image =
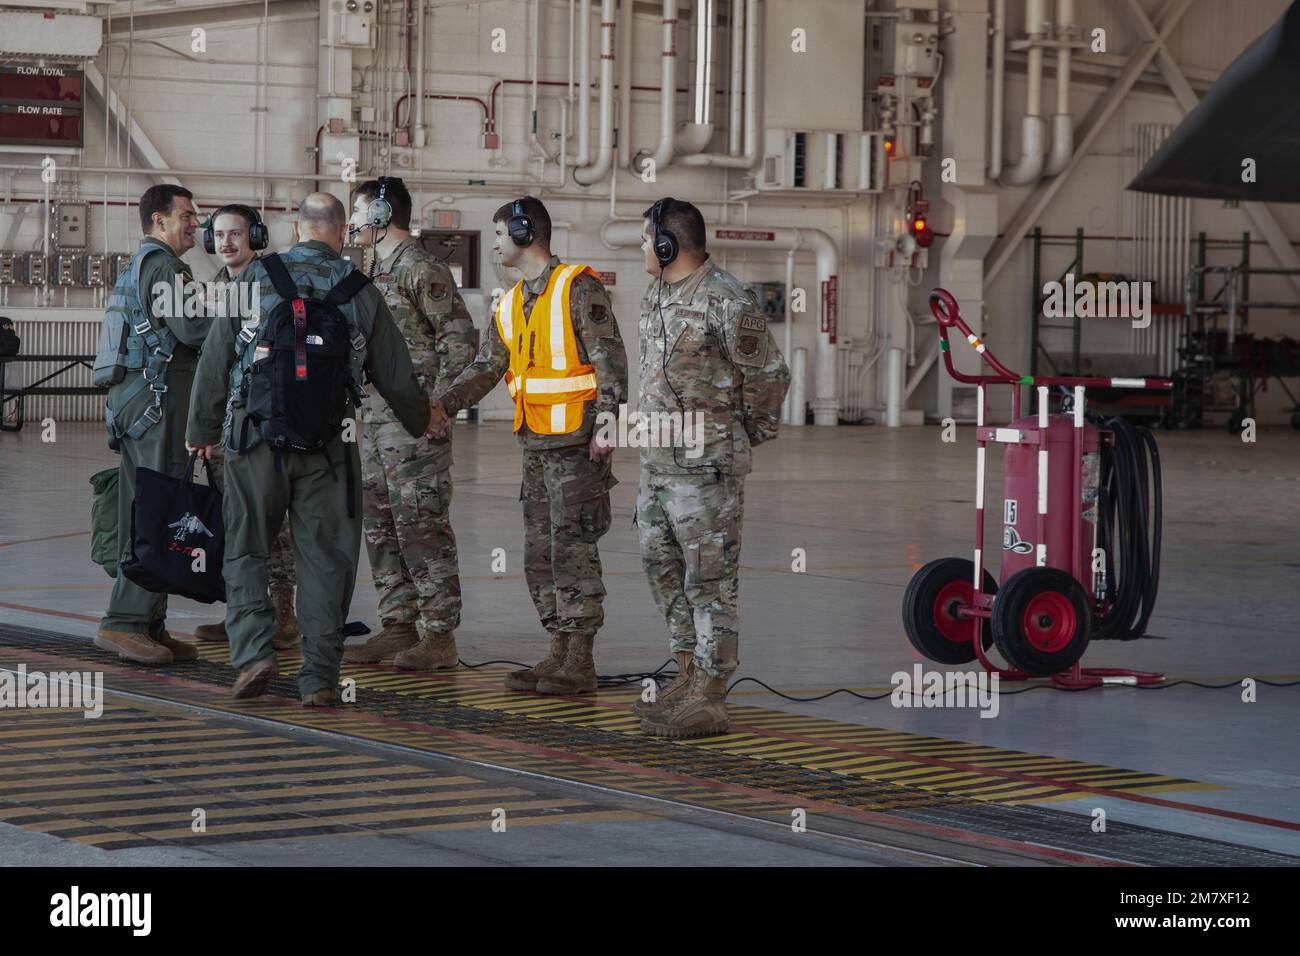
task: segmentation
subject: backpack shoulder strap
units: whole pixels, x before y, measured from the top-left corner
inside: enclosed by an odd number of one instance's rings
[[[364,273],[359,270],[354,269],[350,273],[331,288],[324,298],[325,303],[332,306],[336,306],[347,302],[355,296],[370,280]]]
[[[291,300],[299,297],[299,292],[295,283],[278,253],[272,253],[259,259],[266,270],[276,292],[285,300]]]

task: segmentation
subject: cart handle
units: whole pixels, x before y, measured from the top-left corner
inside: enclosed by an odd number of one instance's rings
[[[1010,370],[996,358],[963,320],[955,297],[947,289],[935,288],[929,295],[930,310],[938,325],[943,361],[949,375],[956,380],[968,384],[1001,384],[1043,386],[1136,388],[1168,390],[1173,388],[1171,379],[1145,378],[1044,376],[1021,375]],[[952,362],[948,330],[954,326],[965,336],[971,345],[998,374],[992,375],[969,375],[957,371]]]

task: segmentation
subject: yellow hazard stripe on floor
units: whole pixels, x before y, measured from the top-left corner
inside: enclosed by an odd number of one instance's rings
[[[734,732],[723,736],[677,742],[683,747],[832,772],[870,781],[898,782],[938,793],[958,793],[988,801],[1016,803],[1049,794],[1085,792],[1090,787],[1143,793],[1179,789],[1224,789],[1176,777],[1104,766],[884,728],[875,728],[747,705],[729,705]],[[553,698],[504,690],[500,681],[511,668],[497,667],[394,678],[387,669],[363,665],[345,665],[343,676],[355,680],[359,695],[367,688],[530,719],[584,726],[640,737],[640,721],[625,707],[640,697],[637,689],[602,690],[597,699]],[[294,660],[281,670],[292,675],[298,662]]]
[[[219,725],[205,718],[171,717],[160,719],[143,710],[118,705],[93,722],[49,710],[0,725],[0,822],[106,849],[165,843],[192,844],[491,827],[497,810],[505,810],[507,827],[642,820],[645,815],[575,799],[544,796],[521,785],[492,784],[465,774],[448,774],[298,739]],[[194,830],[194,809],[204,810],[204,828]]]

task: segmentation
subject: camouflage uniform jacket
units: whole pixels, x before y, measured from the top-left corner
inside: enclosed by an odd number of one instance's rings
[[[573,432],[561,435],[538,435],[523,425],[517,434],[525,449],[545,449],[589,443],[597,415],[605,411],[617,417],[619,406],[628,399],[628,371],[626,354],[610,299],[603,285],[591,275],[584,274],[573,281],[570,292],[570,310],[580,361],[594,366],[597,389],[597,399],[585,404],[583,424]],[[460,409],[476,404],[502,379],[509,365],[510,353],[508,346],[501,338],[492,314],[476,359],[441,397],[447,412],[453,415]],[[558,257],[552,256],[547,266],[536,279],[523,281],[524,313],[528,316],[538,296],[544,292],[553,272],[561,263]]]
[[[640,413],[702,415],[704,433],[701,454],[691,459],[683,447],[641,447],[642,469],[658,474],[747,474],[752,468],[751,446],[776,437],[782,403],[789,385],[789,369],[771,335],[753,292],[708,259],[692,274],[671,284],[654,279],[643,298],[640,331]]]
[[[472,321],[448,266],[422,246],[416,238],[406,238],[376,266],[373,283],[382,294],[407,344],[420,386],[432,398],[447,388],[474,357],[474,330]],[[396,422],[394,411],[381,396],[370,392],[362,403],[362,421],[376,426]],[[439,459],[439,469],[451,466],[451,433],[443,439],[428,439]]]

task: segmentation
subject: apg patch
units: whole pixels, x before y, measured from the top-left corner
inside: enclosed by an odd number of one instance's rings
[[[761,333],[766,331],[766,320],[764,317],[743,313],[740,317],[739,328],[752,330]]]

